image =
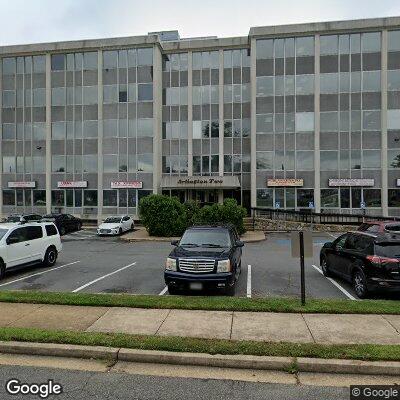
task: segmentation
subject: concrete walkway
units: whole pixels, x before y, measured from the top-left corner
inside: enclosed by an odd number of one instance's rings
[[[149,236],[149,235],[145,228],[140,226],[135,228],[135,231],[126,233],[120,239],[131,242],[138,241],[161,241],[170,242],[173,240],[179,240],[181,237],[161,237]],[[257,242],[265,240],[265,236],[264,232],[260,231],[248,231],[240,238],[246,243]]]
[[[167,309],[139,309],[135,308],[46,305],[14,303],[0,303],[0,327],[20,327],[45,329],[119,333],[225,339],[232,340],[249,340],[275,342],[316,343],[329,344],[400,344],[400,315],[353,315],[276,313],[252,312],[197,311]]]

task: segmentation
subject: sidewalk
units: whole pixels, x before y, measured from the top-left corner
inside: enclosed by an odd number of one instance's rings
[[[121,241],[122,240],[130,242],[141,241],[157,241],[170,242],[173,240],[179,240],[181,237],[160,237],[150,236],[144,227],[140,226],[135,228],[135,231],[128,233],[121,237]],[[240,238],[246,243],[257,242],[265,240],[265,236],[264,232],[260,231],[248,231]]]
[[[277,342],[336,344],[393,344],[400,345],[400,315],[300,314],[293,313],[235,312],[163,309],[146,309],[115,307],[102,307],[47,305],[16,303],[0,303],[0,327],[17,327],[62,330],[121,333],[149,335],[194,337],[199,338]]]

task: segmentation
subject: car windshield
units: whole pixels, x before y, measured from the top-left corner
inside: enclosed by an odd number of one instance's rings
[[[104,220],[104,223],[120,223],[121,221],[121,217],[109,217]]]
[[[10,216],[5,220],[8,222],[20,222],[21,217],[19,216]]]
[[[400,242],[398,243],[380,243],[376,245],[375,250],[376,255],[386,257],[400,258]]]
[[[183,236],[180,242],[180,246],[186,246],[219,247],[230,247],[231,243],[228,231],[224,230],[198,229],[192,229],[186,231]]]
[[[5,229],[0,229],[0,239],[2,239],[7,232],[7,230]]]

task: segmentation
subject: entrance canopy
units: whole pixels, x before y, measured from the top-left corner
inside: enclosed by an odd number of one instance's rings
[[[190,176],[192,177],[184,176],[163,176],[161,186],[164,189],[230,189],[239,188],[240,186],[239,180],[237,176]]]

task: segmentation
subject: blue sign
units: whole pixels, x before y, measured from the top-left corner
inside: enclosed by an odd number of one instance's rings
[[[365,201],[364,203],[363,200],[360,204],[360,208],[363,209],[367,208],[366,207]]]
[[[314,202],[309,202],[309,208],[312,208],[313,210],[314,206]]]
[[[275,208],[278,209],[280,208],[280,202],[275,202]]]

